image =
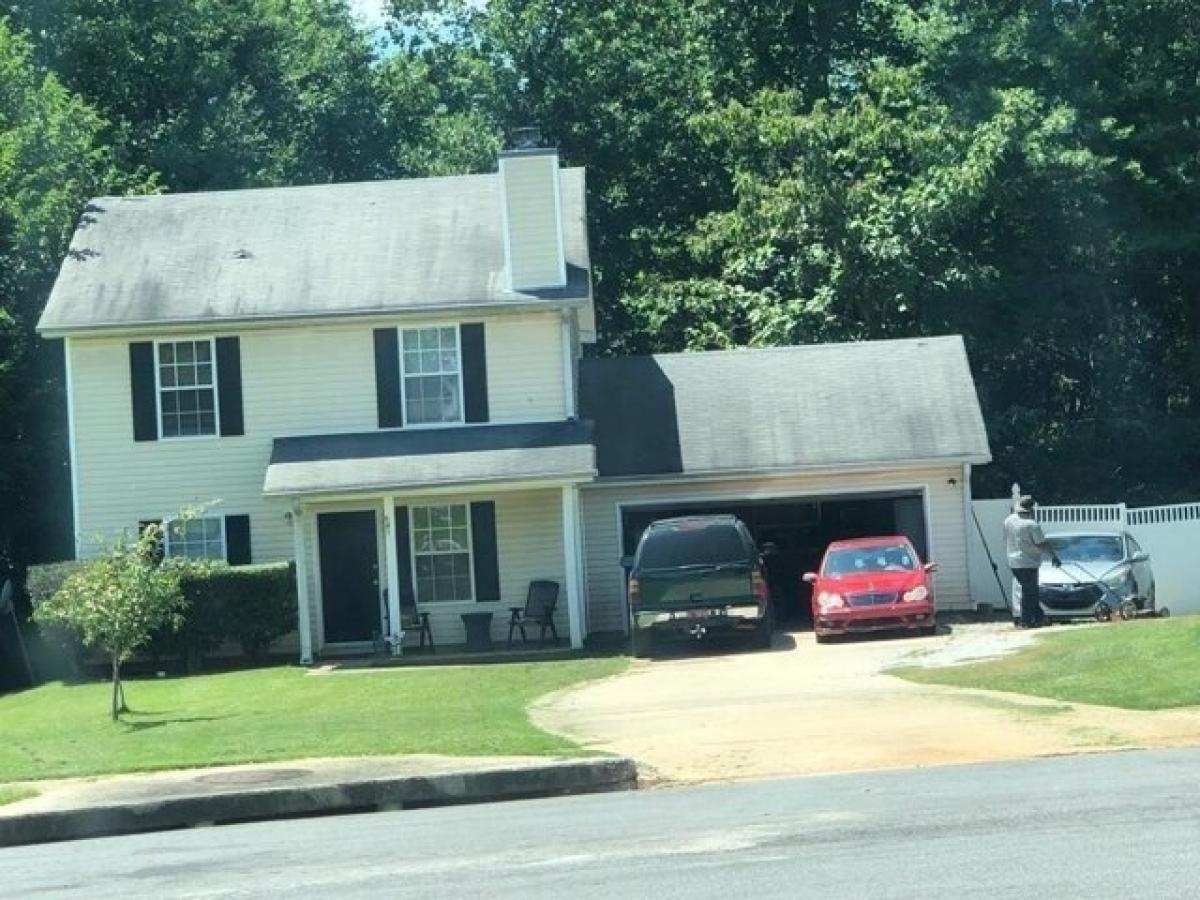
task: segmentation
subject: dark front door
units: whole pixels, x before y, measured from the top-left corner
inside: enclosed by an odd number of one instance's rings
[[[324,638],[326,643],[370,641],[381,626],[378,580],[378,559],[375,512],[371,511],[351,511],[318,514],[319,555],[324,623]]]

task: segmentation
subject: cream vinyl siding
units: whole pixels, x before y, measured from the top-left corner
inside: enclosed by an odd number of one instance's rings
[[[925,488],[930,557],[940,565],[935,578],[935,593],[938,609],[970,609],[964,509],[962,465],[944,467],[900,469],[873,472],[687,481],[655,484],[615,485],[592,484],[581,490],[581,501],[588,600],[588,632],[625,630],[624,574],[620,566],[619,505],[735,498],[747,500],[916,488]]]
[[[565,558],[562,542],[562,491],[554,489],[409,498],[398,493],[396,497],[397,508],[436,504],[468,504],[478,501],[495,501],[501,601],[497,603],[426,603],[419,608],[429,613],[434,639],[438,646],[465,642],[465,630],[459,614],[466,612],[493,611],[492,634],[495,641],[506,640],[510,606],[524,606],[529,582],[536,579],[554,580],[561,586],[554,620],[561,640],[565,643],[569,637]],[[303,517],[309,560],[310,609],[314,648],[319,653],[324,643],[322,603],[315,523],[319,513],[357,509],[376,511],[377,536],[381,590],[387,583],[386,553],[382,543],[382,504],[373,500],[359,503],[315,504],[306,506]],[[416,647],[416,637],[405,640],[405,648]]]
[[[290,527],[284,520],[285,505],[260,497],[274,436],[377,429],[373,328],[399,324],[414,327],[448,320],[392,319],[329,325],[193,332],[213,336],[237,334],[240,339],[245,434],[138,442],[133,441],[128,344],[136,340],[170,339],[186,333],[172,332],[126,338],[73,338],[67,345],[72,369],[79,545],[84,556],[95,552],[97,537],[134,529],[139,521],[169,515],[185,505],[221,501],[213,513],[251,515],[252,559],[264,562],[293,556]],[[486,324],[490,419],[494,422],[550,421],[565,418],[560,315],[551,312],[470,318]]]
[[[565,285],[565,268],[562,242],[558,160],[557,155],[545,154],[523,157],[502,158],[500,162],[504,219],[507,229],[507,253],[510,270],[511,288],[519,290]]]

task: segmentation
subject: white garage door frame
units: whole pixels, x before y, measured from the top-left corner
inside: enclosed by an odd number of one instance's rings
[[[695,504],[747,502],[782,500],[800,501],[827,498],[851,498],[882,494],[904,493],[921,496],[927,560],[939,558],[933,540],[928,482],[873,485],[869,487],[828,488],[798,494],[794,490],[756,490],[751,492],[739,491],[706,493],[702,496],[686,495],[667,495],[662,497],[616,503],[615,508],[617,523],[618,546],[624,553],[625,541],[624,515],[626,510],[659,506],[685,506]],[[624,599],[626,605],[625,626],[628,632],[628,597],[626,591]]]

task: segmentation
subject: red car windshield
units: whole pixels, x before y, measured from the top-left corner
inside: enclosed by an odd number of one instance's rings
[[[826,557],[823,574],[829,576],[839,576],[859,573],[913,571],[917,568],[917,561],[910,547],[902,543],[859,547],[850,547],[831,550]]]

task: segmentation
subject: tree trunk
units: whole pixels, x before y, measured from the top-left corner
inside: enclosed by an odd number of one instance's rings
[[[122,704],[120,682],[120,664],[115,654],[112,658],[112,700],[111,717],[114,722],[119,719]]]

